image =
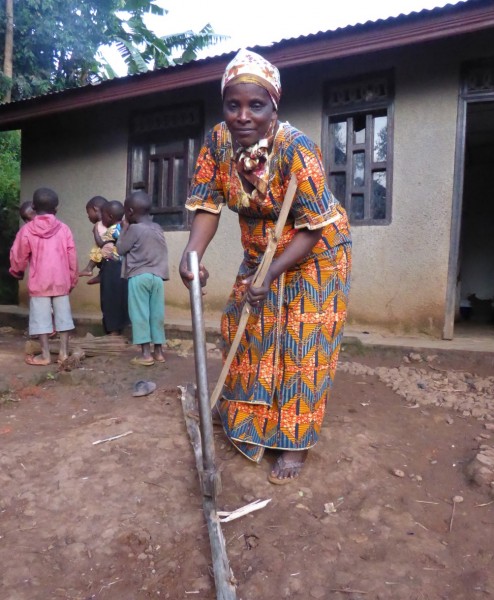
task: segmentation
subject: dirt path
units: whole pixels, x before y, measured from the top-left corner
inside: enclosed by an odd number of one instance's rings
[[[360,352],[350,347],[344,350],[321,441],[312,452],[301,478],[286,487],[272,486],[266,479],[273,456],[256,467],[234,452],[220,430],[215,430],[224,491],[219,499],[221,509],[233,510],[255,499],[272,499],[265,509],[223,526],[231,566],[238,583],[237,600],[322,599],[333,600],[471,600],[494,597],[494,463],[489,449],[493,446],[493,355],[467,354],[405,356],[400,350]],[[17,332],[0,334],[0,600],[137,600],[153,598],[214,600],[215,596],[209,547],[193,454],[185,431],[177,387],[194,379],[193,359],[185,344],[168,351],[166,366],[129,367],[130,351],[119,357],[88,358],[73,372],[58,374],[55,367],[28,367],[22,363],[23,339]],[[158,387],[152,395],[135,399],[131,394],[136,379],[153,379]],[[215,352],[208,360],[210,383],[215,381],[221,366]],[[95,441],[129,432],[125,437],[94,445]],[[452,497],[463,498],[453,506]]]

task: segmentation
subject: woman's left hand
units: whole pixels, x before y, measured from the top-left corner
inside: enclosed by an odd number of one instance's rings
[[[252,286],[252,283],[254,276],[250,276],[242,281],[243,284],[247,285],[246,300],[253,306],[257,307],[267,298],[272,281],[268,273],[265,279],[263,284],[261,286],[257,287]]]
[[[289,244],[285,249],[272,263],[266,275],[264,282],[261,286],[257,287],[252,286],[253,276],[246,278],[241,282],[247,286],[246,299],[253,306],[258,307],[267,297],[272,282],[283,273],[292,268],[311,253],[313,248],[322,237],[322,229],[310,230],[303,229],[297,231]]]

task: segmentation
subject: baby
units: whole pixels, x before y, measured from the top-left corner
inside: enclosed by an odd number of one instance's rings
[[[79,273],[79,277],[83,276],[92,277],[95,266],[101,267],[102,256],[101,247],[97,240],[106,233],[106,228],[102,222],[102,208],[108,203],[107,199],[101,196],[95,196],[88,201],[86,205],[86,210],[88,218],[93,225],[93,235],[95,240],[95,244],[91,249],[89,255],[89,261],[86,267]],[[86,282],[91,285],[100,283],[100,273]]]

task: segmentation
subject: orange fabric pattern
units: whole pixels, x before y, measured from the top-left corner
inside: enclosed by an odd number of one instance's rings
[[[273,283],[267,299],[260,308],[253,310],[226,381],[219,407],[226,433],[238,449],[252,460],[259,461],[266,447],[287,450],[300,450],[312,447],[317,441],[335,371],[346,316],[351,260],[351,243],[346,214],[327,187],[319,148],[303,134],[286,123],[281,124],[275,137],[266,172],[267,194],[263,198],[254,190],[247,205],[238,202],[240,195],[246,195],[234,164],[231,138],[225,124],[217,125],[209,135],[200,155],[187,207],[192,210],[200,209],[218,213],[224,204],[239,214],[239,218],[244,257],[222,319],[222,334],[225,344],[225,356],[236,332],[243,305],[245,290],[242,280],[255,272],[269,241],[269,230],[274,228],[291,174],[295,173],[298,183],[297,193],[276,254],[283,252],[299,228],[323,229],[323,236],[307,257]]]

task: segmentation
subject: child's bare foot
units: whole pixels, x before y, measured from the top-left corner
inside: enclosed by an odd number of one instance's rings
[[[93,274],[94,273],[90,270],[86,270],[88,269],[79,272],[79,277],[91,277]]]
[[[157,362],[161,363],[165,363],[166,361],[165,357],[162,350],[161,349],[159,350],[154,350],[153,355],[154,360]]]
[[[25,362],[30,365],[37,366],[46,366],[50,364],[51,364],[51,358],[46,358],[41,354],[39,355],[27,355],[25,358]]]
[[[69,357],[68,354],[59,354],[58,357],[57,362],[59,365],[64,363]]]
[[[87,281],[87,284],[90,285],[99,284],[101,280],[100,281],[100,276],[99,274],[97,275],[91,279]]]

